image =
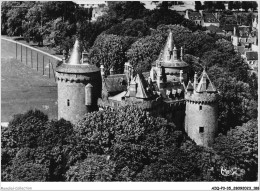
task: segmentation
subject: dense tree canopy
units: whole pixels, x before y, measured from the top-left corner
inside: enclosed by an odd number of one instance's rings
[[[229,131],[226,136],[220,135],[216,140],[216,142],[213,147],[216,152],[220,157],[221,162],[222,160],[222,165],[229,169],[232,167],[237,167],[241,169],[245,170],[245,174],[241,177],[232,177],[231,179],[235,180],[256,181],[257,177],[258,159],[257,155],[258,149],[258,125],[257,120],[250,120],[250,121]],[[229,180],[225,178],[227,177],[222,176],[222,180]],[[230,181],[230,177],[229,178]]]
[[[71,163],[72,164],[77,156],[78,151],[76,150],[74,142],[76,141],[73,130],[72,125],[68,122],[62,119],[58,121],[48,121],[48,117],[41,112],[36,110],[37,111],[31,111],[14,117],[7,128],[2,133],[2,145],[2,180],[5,181],[63,181],[65,173]]]
[[[125,53],[129,45],[127,42],[131,43],[132,42],[127,40],[129,39],[126,37],[119,36],[115,35],[110,35],[102,34],[97,37],[97,38],[93,46],[90,50],[89,54],[90,60],[91,63],[96,65],[99,67],[102,63],[104,66],[105,70],[105,74],[109,74],[109,70],[113,67],[115,73],[122,73],[124,68],[124,63],[126,62]]]

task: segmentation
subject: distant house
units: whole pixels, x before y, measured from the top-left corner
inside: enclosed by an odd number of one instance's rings
[[[220,28],[222,28],[222,29],[225,33],[225,35],[230,36],[234,34],[234,26],[236,28],[239,26],[235,24],[226,24]]]
[[[202,26],[206,27],[212,25],[219,27],[220,26],[220,22],[219,21],[213,13],[203,13],[203,15]]]
[[[225,32],[220,28],[214,25],[209,25],[211,26],[206,27],[208,32],[210,33],[222,35],[225,35]]]
[[[211,25],[219,27],[220,25],[220,23],[216,16],[212,13],[206,13],[201,10],[200,12],[193,12],[186,10],[185,18],[193,21],[197,24],[202,26],[205,27],[209,27]]]
[[[104,10],[105,10],[107,6],[107,2],[105,1],[94,1],[90,0],[86,1],[82,0],[78,0],[74,2],[80,5],[80,6],[85,8],[88,9],[92,9],[92,19],[90,20],[94,21],[97,20],[98,17],[103,15],[104,14]]]
[[[253,29],[258,29],[258,17],[255,17],[253,20],[252,25]]]
[[[246,59],[245,60],[249,66],[252,71],[252,72],[257,74],[258,72],[258,52],[254,51],[248,51],[242,56]]]
[[[185,18],[191,20],[197,24],[200,25],[202,25],[202,22],[201,24],[202,20],[202,15],[198,12],[193,12],[186,10]]]
[[[235,46],[244,46],[250,48],[253,44],[257,44],[257,35],[253,35],[255,34],[253,33],[250,26],[246,26],[242,25],[243,26],[234,27],[234,31],[232,37],[231,35],[232,44]]]

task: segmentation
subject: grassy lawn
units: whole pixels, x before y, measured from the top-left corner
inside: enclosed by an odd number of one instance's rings
[[[1,122],[7,122],[11,120],[13,115],[26,112],[30,109],[37,109],[41,110],[47,114],[50,119],[57,119],[57,86],[55,81],[53,77],[49,79],[49,69],[46,67],[50,59],[45,58],[44,63],[39,54],[39,67],[37,72],[35,64],[36,62],[36,54],[32,54],[32,63],[31,61],[31,57],[28,56],[26,66],[26,60],[25,56],[22,57],[23,63],[19,61],[15,59],[15,46],[7,43],[2,43],[1,52]],[[22,54],[25,55],[25,50],[22,50]],[[21,55],[18,50],[18,59]],[[43,70],[47,76],[43,76]],[[53,71],[51,70],[50,74],[53,75]],[[30,55],[29,50],[27,55]],[[30,67],[33,65],[33,69]]]

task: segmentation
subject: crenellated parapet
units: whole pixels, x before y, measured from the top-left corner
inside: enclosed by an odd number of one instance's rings
[[[80,74],[64,73],[58,73],[57,71],[56,76],[57,81],[71,83],[81,83],[85,84],[89,82],[90,81],[91,81],[95,80],[96,79],[94,78],[99,79],[99,76],[97,75],[93,75],[92,73]]]
[[[218,102],[219,98],[219,94],[215,93],[208,93],[192,94],[186,93],[185,98],[187,102],[195,104],[207,104],[214,103]]]

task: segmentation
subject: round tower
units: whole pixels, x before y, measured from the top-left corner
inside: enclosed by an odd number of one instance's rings
[[[69,59],[67,63],[64,61],[61,65],[56,68],[56,74],[58,89],[58,119],[63,118],[74,123],[75,123],[85,115],[86,113],[98,110],[97,101],[100,96],[101,98],[101,90],[102,86],[100,70],[99,68],[93,65],[87,64],[89,63],[84,63],[84,59],[81,59],[81,55],[79,51],[79,42],[80,41],[76,40]]]
[[[216,89],[210,80],[207,74],[204,69],[200,81],[197,85],[197,80],[195,75],[193,84],[189,81],[188,85],[187,85],[185,97],[186,101],[185,129],[186,132],[190,138],[196,142],[196,144],[204,146],[209,147],[213,144],[215,136],[217,132],[218,128],[218,103],[219,95]]]

